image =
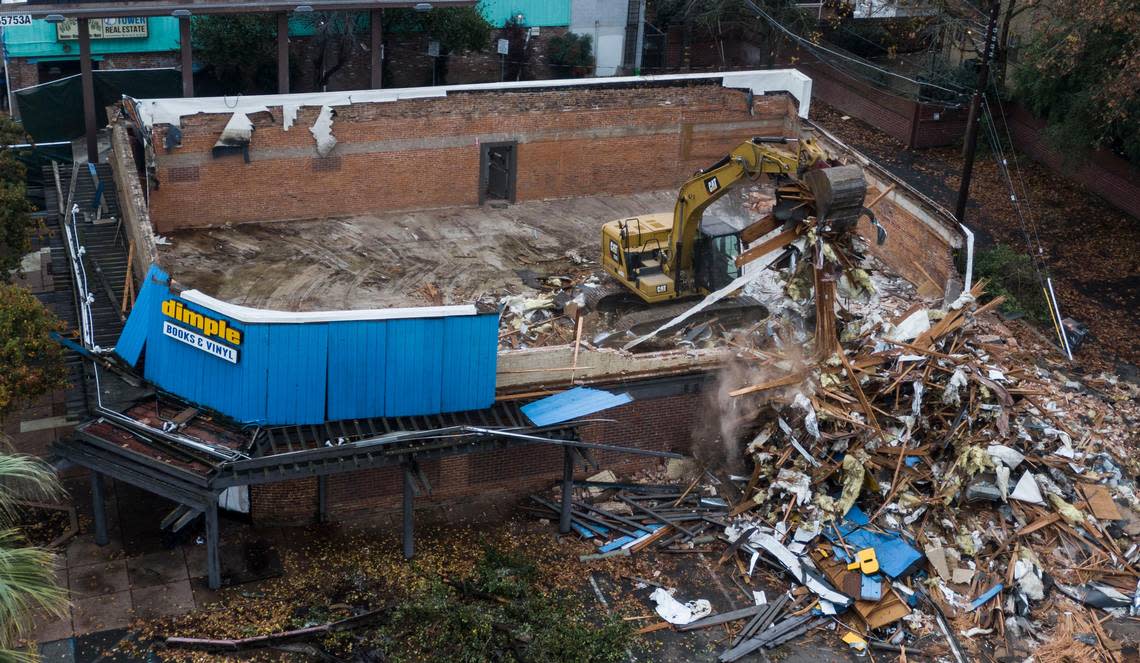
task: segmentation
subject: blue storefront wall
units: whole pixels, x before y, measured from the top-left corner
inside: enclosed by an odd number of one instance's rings
[[[498,313],[478,314],[473,307],[443,307],[335,312],[314,314],[259,311],[218,302],[194,291],[172,294],[169,276],[156,266],[151,268],[116,347],[116,353],[131,366],[143,361],[145,377],[163,390],[247,424],[302,424],[344,419],[431,414],[489,407],[494,400],[498,326]],[[242,334],[240,345],[220,344],[238,351],[236,364],[163,334],[164,323],[188,327],[162,313],[163,301],[179,301],[186,309],[225,323]]]

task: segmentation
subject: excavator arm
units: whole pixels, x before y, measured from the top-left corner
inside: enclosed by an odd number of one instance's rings
[[[746,177],[751,179],[763,174],[794,178],[798,177],[807,169],[826,159],[823,151],[810,139],[756,137],[741,144],[717,163],[700,171],[682,185],[678,193],[673,214],[673,225],[663,266],[665,273],[672,277],[675,291],[682,291],[680,280],[682,274],[692,269],[694,248],[704,211]],[[795,153],[774,146],[797,142],[798,148]]]

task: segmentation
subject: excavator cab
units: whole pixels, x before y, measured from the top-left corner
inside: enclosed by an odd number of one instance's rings
[[[727,223],[720,221],[711,222],[708,218],[702,223],[695,247],[694,262],[694,274],[697,286],[701,291],[713,292],[729,284],[741,275],[741,267],[737,266],[736,259],[740,255],[742,246],[737,229]]]

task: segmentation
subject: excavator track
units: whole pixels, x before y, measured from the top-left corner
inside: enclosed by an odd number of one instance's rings
[[[655,330],[700,302],[702,297],[688,297],[678,301],[665,304],[648,304],[616,282],[606,281],[596,286],[582,289],[587,309],[605,320],[600,326],[604,336],[599,342],[606,346],[618,345]],[[765,306],[754,298],[743,296],[722,299],[681,322],[673,331],[688,328],[713,320],[726,327],[746,326],[765,319],[770,315]]]
[[[687,318],[673,330],[689,327],[714,319],[723,326],[730,327],[753,324],[767,318],[770,312],[755,298],[744,296],[726,298],[714,303],[697,313]],[[613,327],[616,334],[637,337],[651,332],[689,309],[701,301],[698,296],[674,303],[654,305],[622,315]]]

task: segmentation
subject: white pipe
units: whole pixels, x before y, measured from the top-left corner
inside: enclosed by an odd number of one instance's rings
[[[967,260],[965,270],[963,292],[968,293],[972,290],[974,250],[974,234],[964,224],[959,225],[966,237]]]
[[[1073,358],[1072,353],[1064,326],[1059,304],[1056,298],[1051,279],[1051,277],[1047,277],[1046,282],[1048,287],[1050,302],[1056,317],[1057,326],[1062,342],[1062,347],[1068,359],[1072,362]]]

